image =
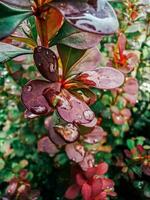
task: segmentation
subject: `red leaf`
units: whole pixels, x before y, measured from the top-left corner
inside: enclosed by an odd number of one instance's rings
[[[84,200],[91,200],[91,198],[92,190],[90,185],[86,183],[84,183],[82,187],[81,193],[83,197]]]
[[[109,67],[100,67],[102,68],[97,68],[96,70],[84,72],[80,75],[76,78],[89,86],[101,89],[113,89],[118,87],[122,85],[124,81],[124,75],[119,71],[113,68]]]
[[[102,183],[101,179],[97,179],[97,178],[93,180],[92,183],[92,196],[94,196],[94,197],[98,195],[102,190]]]
[[[102,184],[103,182],[102,187],[103,190],[108,189],[113,189],[114,185],[114,183],[111,179],[107,178],[102,178]]]
[[[96,167],[90,167],[92,168],[88,168],[84,173],[84,175],[85,175],[87,179],[91,179],[96,173],[97,170]]]
[[[37,115],[46,114],[47,114],[52,111],[52,110],[47,101],[43,95],[43,91],[51,85],[49,82],[41,80],[32,80],[34,81],[30,81],[23,87],[21,97],[24,104],[27,109],[28,110],[32,113]]]
[[[126,41],[126,36],[122,33],[120,33],[118,40],[118,45],[120,57],[121,60],[123,58],[123,54],[125,49],[127,40]]]
[[[73,185],[69,187],[65,193],[65,198],[70,199],[74,199],[79,195],[80,189],[77,185]]]
[[[81,124],[88,127],[94,127],[97,121],[93,112],[88,106],[86,103],[82,101],[71,95],[68,91],[64,90],[62,90],[62,92],[59,98],[60,100],[59,104],[57,107],[58,112],[63,119],[68,122],[73,123]]]
[[[81,173],[77,173],[76,176],[76,182],[80,187],[83,186],[83,185],[86,181],[82,174]]]
[[[99,175],[105,175],[103,174],[107,173],[108,169],[108,164],[104,162],[103,162],[99,164],[98,163],[96,174]]]

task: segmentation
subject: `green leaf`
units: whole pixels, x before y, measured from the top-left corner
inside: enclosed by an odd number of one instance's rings
[[[135,148],[135,141],[131,139],[128,139],[127,141],[127,145],[130,150],[133,150],[131,149]]]
[[[30,10],[21,9],[10,7],[8,5],[1,3],[0,4],[0,40],[8,36],[15,31],[15,30],[20,23],[25,19],[32,14],[32,11]]]
[[[70,68],[72,66],[84,55],[85,51],[86,50],[79,50],[69,47],[66,46],[62,44],[61,44],[57,46],[58,48],[59,55],[63,66],[64,77],[67,73],[67,72]]]
[[[30,50],[24,49],[8,44],[0,42],[0,63],[3,63],[15,57],[26,54],[30,54],[33,52]]]

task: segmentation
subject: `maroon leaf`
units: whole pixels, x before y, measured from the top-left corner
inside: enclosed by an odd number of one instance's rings
[[[51,83],[48,89],[47,87],[43,92],[43,96],[47,99],[48,103],[52,106],[55,106],[55,100],[58,94],[60,93],[61,89],[61,83],[57,82],[53,82],[55,83]]]
[[[58,79],[58,63],[57,58],[54,52],[47,48],[40,46],[39,46],[34,49],[34,60],[37,67],[40,73],[47,79],[51,81],[57,81]]]
[[[91,198],[92,190],[90,185],[86,183],[84,183],[82,187],[81,193],[83,197],[84,200],[91,200]]]
[[[77,163],[81,162],[83,160],[85,153],[84,147],[82,145],[74,143],[75,144],[70,144],[66,145],[65,150],[67,154],[67,156],[68,156],[70,160],[72,160]]]
[[[38,141],[38,151],[41,152],[45,152],[49,154],[50,156],[54,156],[59,151],[54,143],[52,143],[48,136],[46,136],[42,138]]]
[[[78,139],[79,135],[79,133],[77,127],[72,124],[68,124],[65,126],[59,125],[55,126],[55,131],[67,142],[71,142],[69,143],[76,141]]]
[[[61,96],[59,96],[60,101],[58,106],[57,107],[58,112],[62,118],[66,121],[71,123],[75,123],[84,125],[88,127],[94,127],[97,121],[93,112],[87,105],[87,104],[73,96],[67,91],[66,90],[62,90]]]
[[[101,89],[113,89],[118,87],[123,84],[124,80],[124,75],[119,71],[113,68],[109,67],[102,67],[100,68],[95,69],[97,70],[83,72],[82,74],[77,77],[77,79],[90,86],[91,87],[93,87]]]
[[[90,133],[85,135],[84,137],[85,137],[84,141],[90,144],[98,143],[99,142],[106,137],[107,133],[101,128],[102,127],[96,126]]]
[[[65,193],[65,198],[70,199],[75,199],[79,194],[80,190],[79,186],[75,185],[73,185],[69,187]]]
[[[101,35],[106,34],[111,34],[118,30],[118,21],[115,13],[113,9],[110,4],[106,1],[94,0],[96,1],[89,1],[89,4],[84,1],[65,0],[63,3],[58,1],[59,2],[54,2],[53,5],[56,5],[62,12],[67,20],[76,27],[84,31],[101,34]]]
[[[46,114],[47,114],[52,111],[52,110],[49,105],[47,101],[43,95],[43,91],[51,85],[49,82],[41,80],[32,80],[34,81],[29,81],[23,88],[21,97],[24,104],[27,109],[32,113],[37,115]]]

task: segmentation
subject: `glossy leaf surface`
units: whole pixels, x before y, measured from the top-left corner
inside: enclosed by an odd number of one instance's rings
[[[49,40],[53,38],[57,33],[63,24],[64,18],[60,11],[57,8],[51,7],[46,11],[41,13],[41,15],[36,17],[37,21],[37,27],[40,37],[42,45],[48,47],[48,44]]]
[[[58,154],[58,150],[59,151],[54,143],[52,143],[50,139],[48,139],[50,138],[46,136],[42,138],[38,141],[38,150],[39,152],[43,152],[47,153],[51,156],[54,156],[57,152]]]
[[[5,3],[11,6],[25,8],[31,8],[31,5],[30,0],[22,0],[24,1],[16,0],[1,0],[1,2]]]
[[[55,126],[55,131],[67,142],[74,142],[78,139],[79,135],[79,133],[77,127],[72,124],[68,124],[64,126],[60,125]]]
[[[63,26],[56,36],[52,41],[51,45],[62,44],[63,44],[70,47],[78,49],[87,49],[91,48],[95,46],[101,41],[102,37],[103,36],[96,35],[98,34],[84,32],[77,29],[67,22],[65,22]]]
[[[62,2],[58,1],[54,2],[54,6],[55,4],[62,12],[67,20],[76,27],[84,31],[89,31],[87,32],[102,34],[100,35],[107,34],[111,34],[118,30],[118,21],[115,13],[113,9],[109,3],[105,0],[88,1],[90,2],[88,4],[87,1],[82,1],[66,0]]]
[[[30,10],[20,9],[14,8],[2,3],[0,3],[0,40],[8,36],[12,33],[14,32],[17,27],[21,22],[32,14],[32,11]]]
[[[59,105],[57,107],[58,112],[62,118],[66,121],[71,123],[75,123],[84,125],[88,127],[93,127],[96,123],[97,121],[93,112],[88,106],[86,103],[80,100],[73,96],[68,92],[65,90],[64,89],[61,93]]]
[[[40,80],[32,80],[34,81],[30,81],[23,87],[22,92],[22,100],[26,108],[31,112],[38,115],[45,114],[47,114],[52,110],[49,105],[46,99],[43,95],[44,90],[49,87],[50,87],[50,83],[46,81]]]
[[[124,81],[124,75],[122,73],[115,69],[110,67],[100,67],[102,68],[97,68],[96,70],[84,72],[80,75],[79,74],[78,80],[79,80],[88,85],[91,87],[93,87],[101,89],[113,89],[122,85]]]
[[[95,48],[88,49],[80,59],[71,67],[70,72],[72,74],[76,74],[82,72],[88,71],[91,70],[95,70],[96,68],[99,64],[101,60],[101,55],[99,50],[95,47]]]
[[[8,44],[0,42],[0,63],[5,62],[11,59],[21,55],[27,54],[31,54],[33,52],[30,50],[24,49]]]
[[[73,161],[78,163],[82,161],[84,157],[85,153],[84,147],[82,145],[74,143],[66,145],[65,150],[67,154],[67,155],[71,161],[72,159]]]
[[[58,63],[57,58],[54,52],[47,48],[40,46],[39,46],[34,49],[34,60],[37,67],[40,73],[47,79],[51,81],[57,81],[58,79]]]

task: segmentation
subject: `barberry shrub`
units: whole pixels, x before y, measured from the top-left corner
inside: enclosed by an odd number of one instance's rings
[[[109,3],[105,0],[35,0],[31,1],[27,0],[22,1],[16,0],[1,0],[0,5],[0,60],[2,72],[1,88],[2,92],[1,99],[3,108],[1,112],[0,161],[0,177],[1,196],[3,200],[16,199],[20,200],[75,199],[92,200],[121,199],[132,199],[136,197],[143,199],[150,198],[148,178],[150,174],[149,141],[147,136],[135,134],[134,116],[139,115],[135,106],[138,102],[138,92],[140,87],[136,78],[140,76],[140,65],[147,67],[147,54],[144,52],[149,50],[149,1],[130,1]],[[120,187],[127,187],[128,194],[123,191]],[[126,185],[133,182],[131,189]],[[146,102],[146,108],[150,108]],[[145,34],[141,33],[144,29]]]

